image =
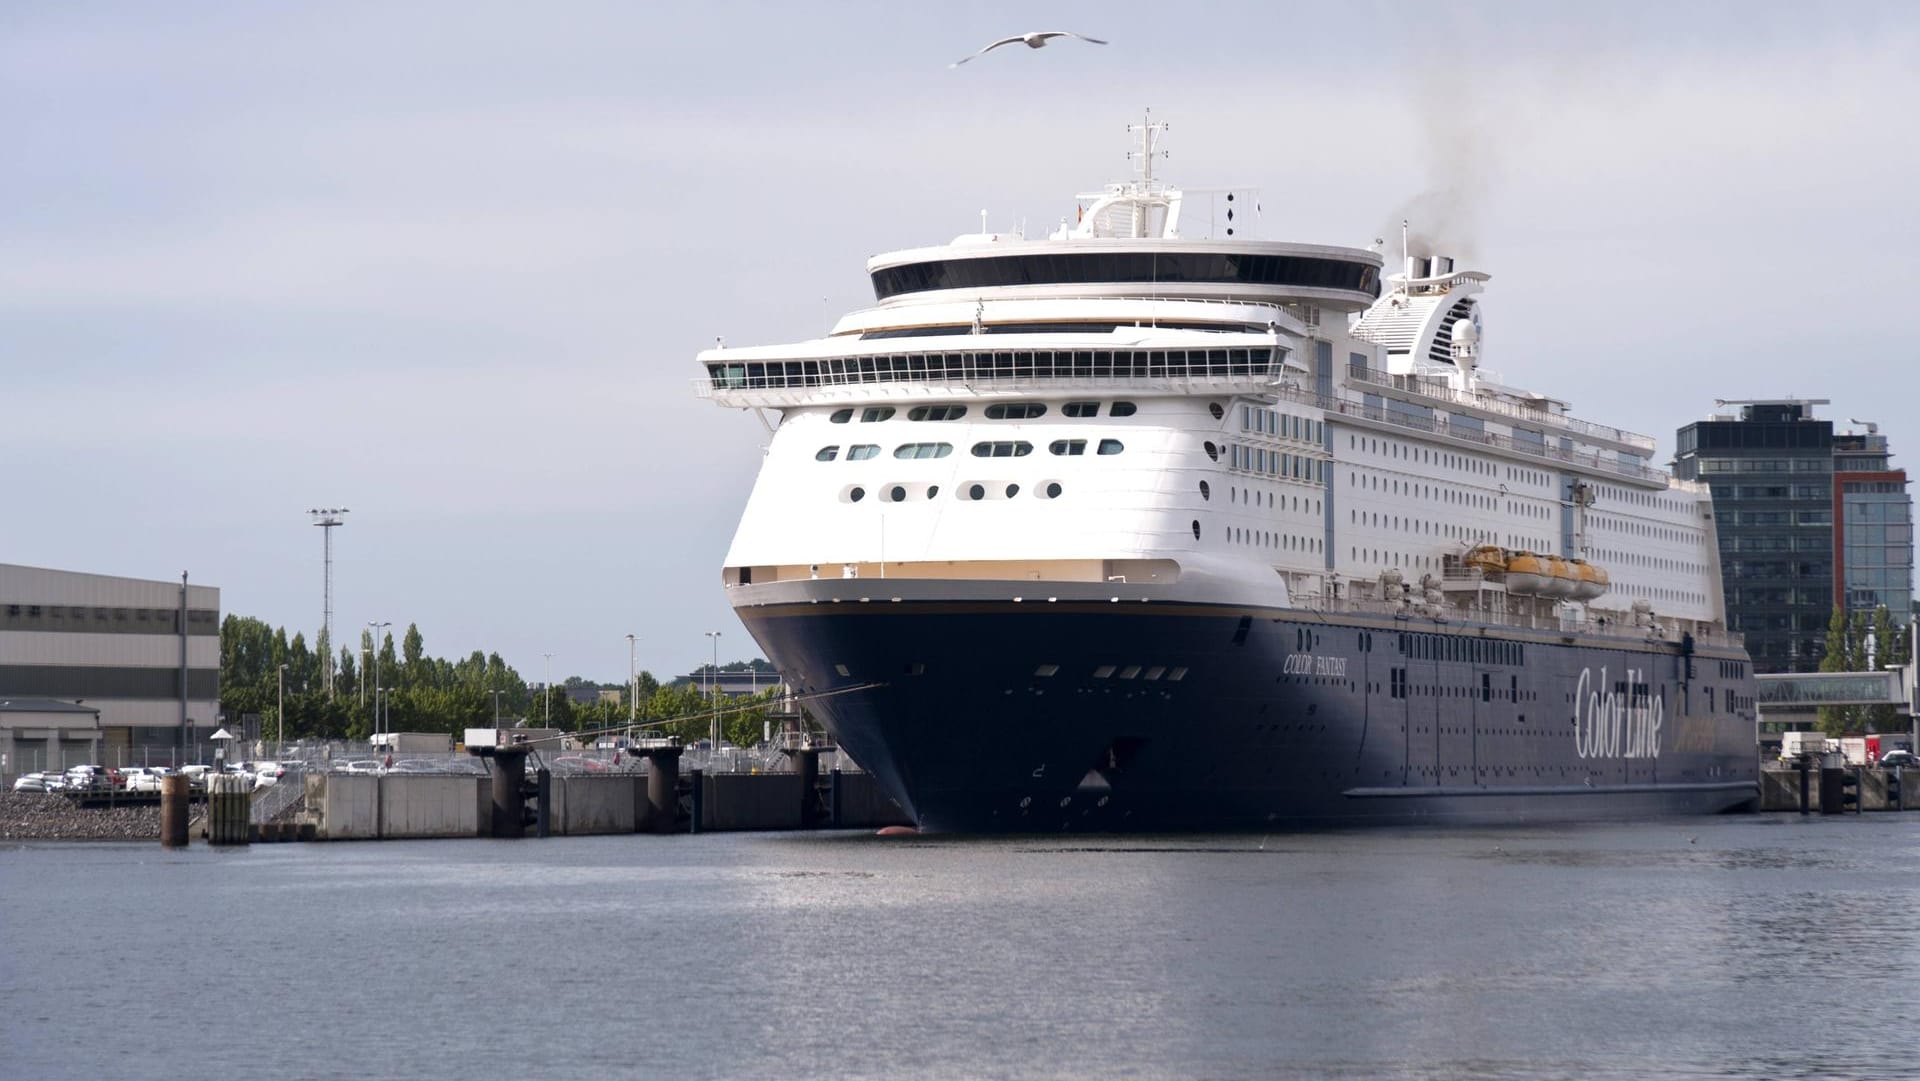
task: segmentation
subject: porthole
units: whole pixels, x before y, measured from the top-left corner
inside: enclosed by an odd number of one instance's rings
[[[1012,498],[1017,495],[1019,489],[1019,485],[1015,483],[1009,483],[1005,489],[1005,493],[1008,498]]]
[[[1191,521],[1191,528],[1194,538],[1197,540],[1201,538],[1201,526],[1198,520]]]
[[[1217,402],[1209,403],[1209,411],[1212,417],[1217,420],[1222,419],[1224,415],[1224,410],[1222,405]]]
[[[1201,480],[1198,485],[1200,494],[1204,500],[1210,500],[1210,486],[1207,481]]]
[[[939,485],[930,485],[926,490],[926,496],[928,499],[932,499],[936,497],[939,491]]]
[[[889,495],[891,501],[896,502],[901,502],[905,500],[906,496],[906,492],[903,486],[896,486],[891,487]]]
[[[840,424],[849,423],[854,411],[850,408],[835,411],[830,418],[831,423]]]
[[[816,453],[815,457],[816,461],[828,462],[833,461],[837,458],[840,449],[838,445],[831,445],[823,447]]]
[[[983,485],[977,484],[969,485],[968,492],[968,499],[977,501],[985,498],[985,489]]]
[[[863,488],[856,486],[848,490],[847,495],[848,501],[855,503],[859,502],[864,498],[865,492]]]
[[[1057,482],[1051,482],[1045,487],[1046,498],[1051,499],[1058,498],[1061,494],[1063,490],[1061,485]]]
[[[1219,458],[1219,449],[1212,441],[1208,441],[1203,444],[1203,448],[1210,460],[1217,462]]]

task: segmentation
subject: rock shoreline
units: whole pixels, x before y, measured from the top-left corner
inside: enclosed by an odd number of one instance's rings
[[[160,835],[160,811],[157,804],[113,807],[81,807],[65,796],[57,793],[0,793],[0,840],[134,840],[158,842]]]

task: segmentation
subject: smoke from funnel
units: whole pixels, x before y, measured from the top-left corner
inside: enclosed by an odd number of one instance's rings
[[[1410,104],[1423,146],[1427,186],[1396,206],[1379,236],[1398,236],[1401,221],[1408,222],[1408,254],[1424,256],[1443,255],[1464,259],[1475,259],[1478,211],[1487,192],[1492,163],[1480,99],[1464,70],[1450,70],[1444,79],[1430,75],[1416,91]]]

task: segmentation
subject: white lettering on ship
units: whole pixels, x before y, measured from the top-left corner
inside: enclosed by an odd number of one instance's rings
[[[1604,665],[1596,681],[1590,668],[1584,668],[1578,681],[1575,695],[1574,734],[1577,753],[1582,758],[1658,758],[1660,751],[1660,740],[1664,719],[1664,693],[1651,694],[1644,691],[1644,672],[1628,668],[1625,674],[1626,694],[1617,690],[1595,691],[1594,686],[1608,687],[1608,670]],[[1643,689],[1635,694],[1636,685]]]
[[[1346,658],[1314,655],[1309,653],[1294,653],[1287,656],[1283,665],[1283,673],[1289,675],[1305,675],[1328,676],[1339,678],[1345,678]]]

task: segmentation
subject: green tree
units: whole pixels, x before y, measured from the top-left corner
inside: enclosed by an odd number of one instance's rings
[[[1850,624],[1845,609],[1836,604],[1831,613],[1824,643],[1823,653],[1819,666],[1820,672],[1842,672],[1848,670]],[[1822,730],[1833,736],[1842,735],[1852,724],[1852,707],[1836,706],[1820,706],[1817,711]]]

